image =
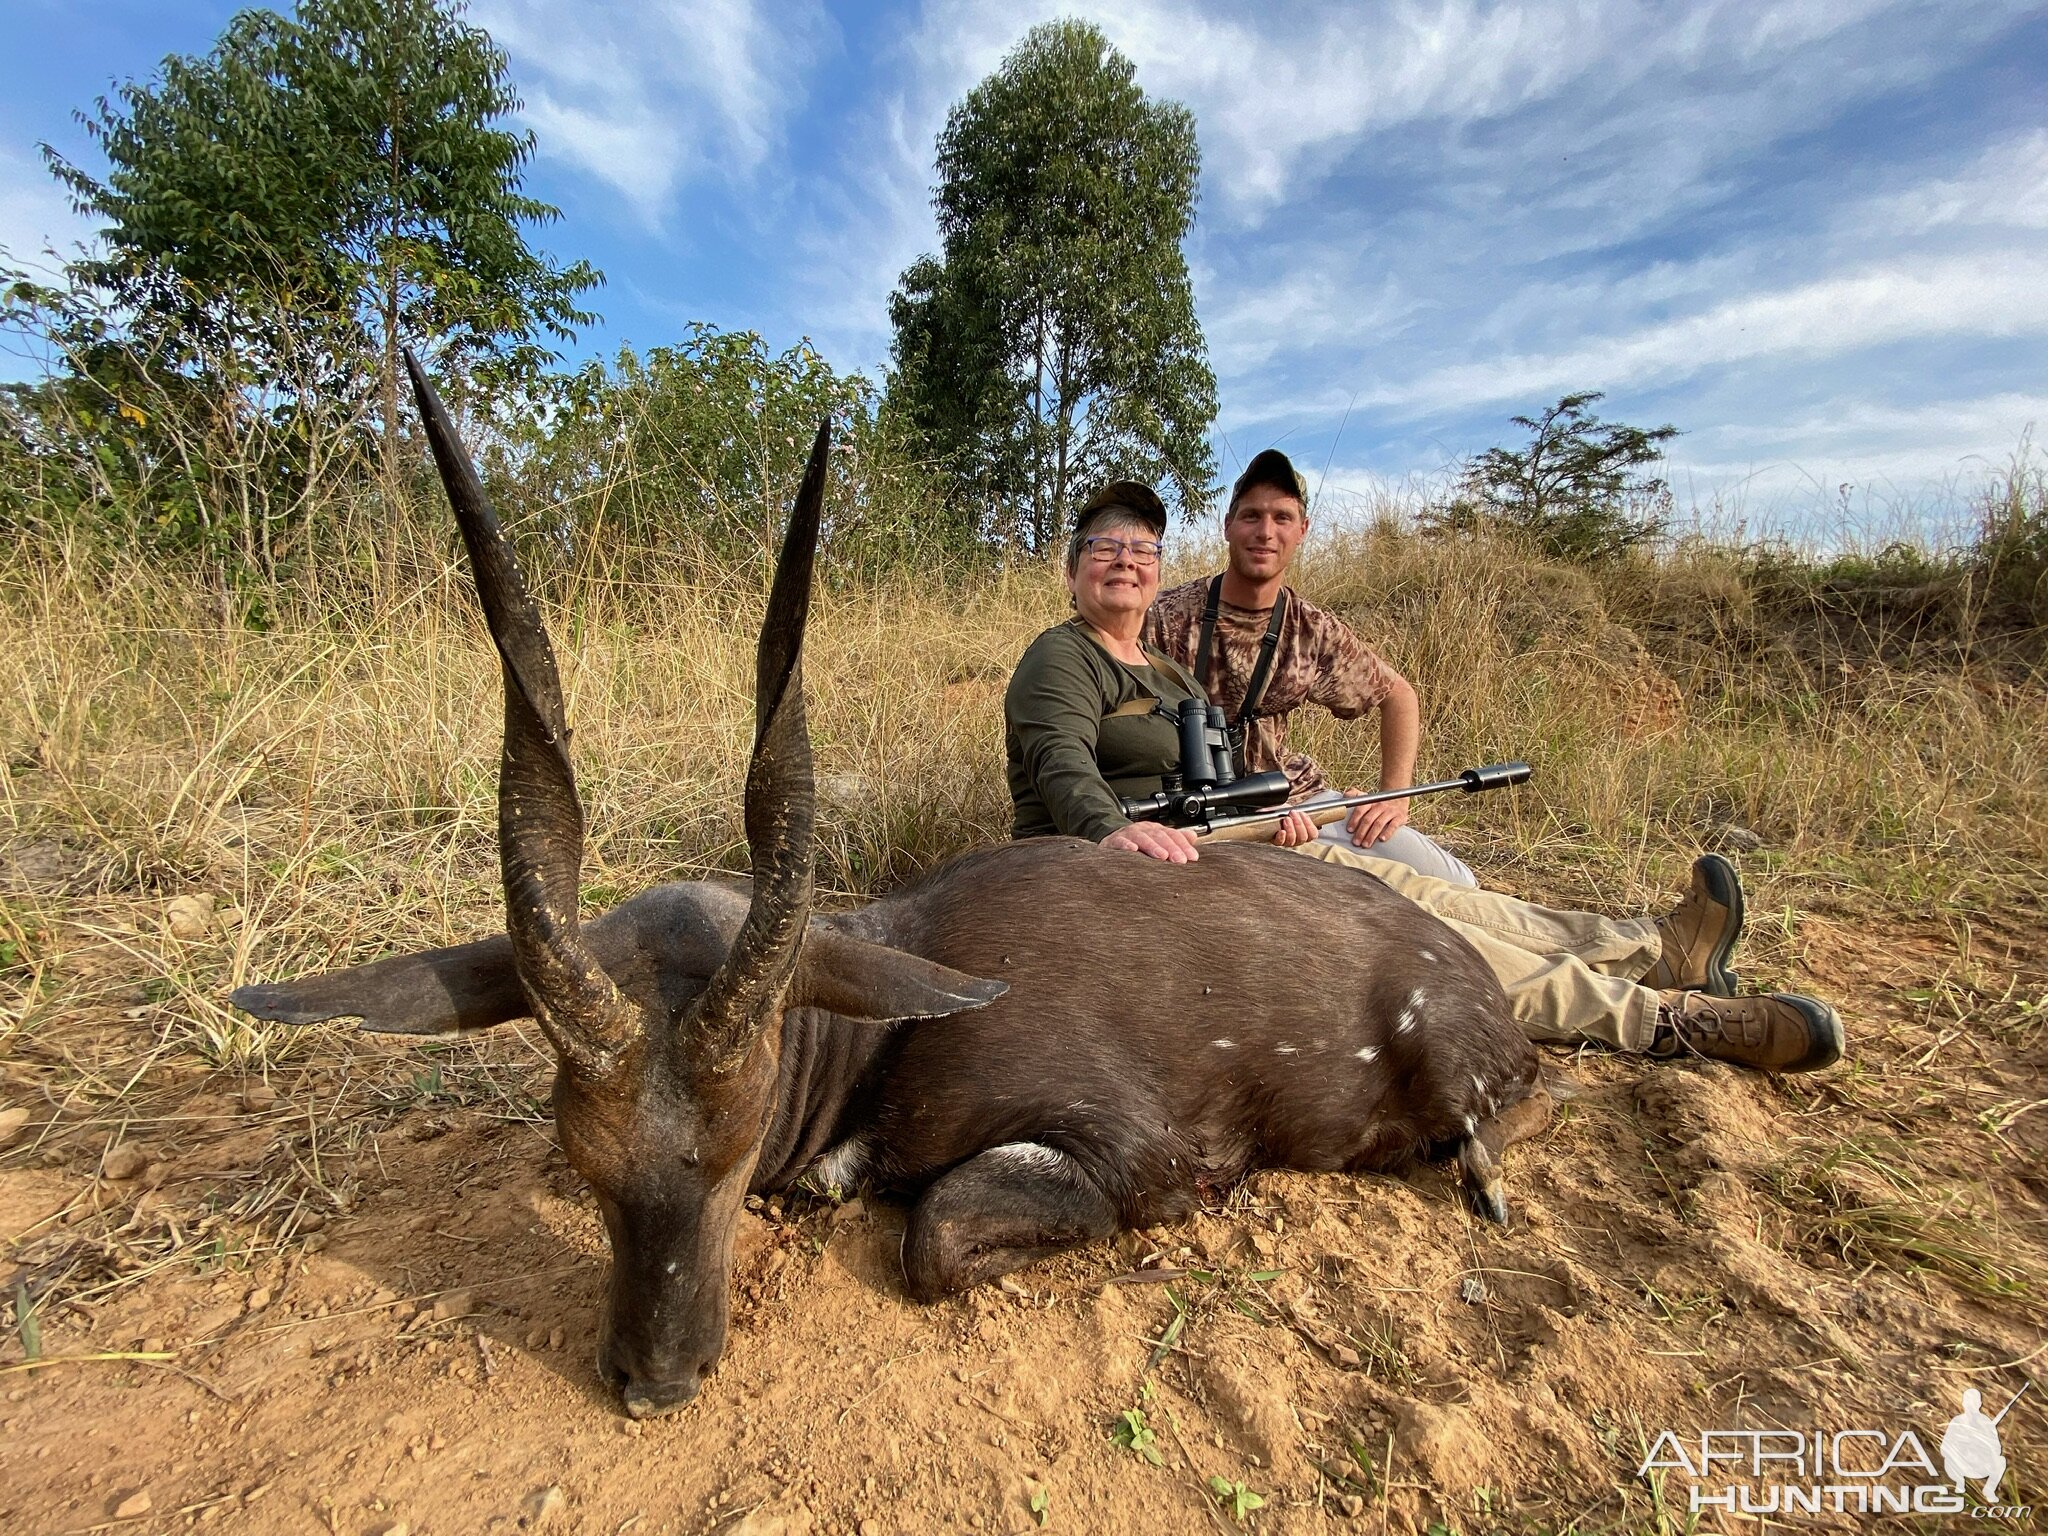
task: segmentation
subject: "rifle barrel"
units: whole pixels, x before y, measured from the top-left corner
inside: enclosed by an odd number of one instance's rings
[[[1528,763],[1518,760],[1465,770],[1456,778],[1406,788],[1365,793],[1307,807],[1288,807],[1217,819],[1195,830],[1198,837],[1256,841],[1268,840],[1281,821],[1294,810],[1301,810],[1319,827],[1348,816],[1350,811],[1360,806],[1456,790],[1471,793],[1525,782],[1533,773]]]

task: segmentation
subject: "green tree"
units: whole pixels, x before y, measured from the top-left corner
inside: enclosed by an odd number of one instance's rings
[[[530,383],[555,356],[546,345],[591,319],[576,303],[600,278],[586,262],[561,268],[528,247],[522,227],[554,220],[558,211],[519,190],[532,136],[497,125],[520,105],[506,78],[506,59],[484,32],[462,21],[462,0],[305,0],[290,19],[261,9],[238,13],[208,56],[167,58],[152,84],[127,83],[81,118],[110,166],[103,181],[44,147],[50,165],[81,211],[106,221],[104,252],[73,264],[71,279],[109,296],[153,342],[186,337],[185,359],[237,360],[230,387],[275,385],[290,352],[295,386],[348,398],[363,390],[363,353],[378,358],[374,379],[388,467],[397,444],[400,348],[415,345],[448,371],[480,373],[498,383]],[[307,335],[276,336],[278,303],[302,319],[326,365],[325,378],[306,378]]]
[[[1645,429],[1600,420],[1590,408],[1604,396],[1596,390],[1568,394],[1536,416],[1510,418],[1531,435],[1525,448],[1492,447],[1467,464],[1447,505],[1424,518],[1426,530],[1449,534],[1492,525],[1528,538],[1551,557],[1580,562],[1606,561],[1661,535],[1668,526],[1671,500],[1666,480],[1643,471],[1662,460],[1664,444],[1679,434],[1673,425]]]
[[[899,447],[871,382],[858,373],[838,374],[806,340],[774,354],[755,331],[728,332],[698,321],[678,345],[620,352],[611,364],[594,360],[563,381],[551,412],[514,426],[503,458],[492,466],[501,508],[530,512],[538,523],[569,532],[613,568],[667,569],[678,544],[724,559],[773,556],[782,518],[801,478],[813,434],[823,416],[836,422],[826,542],[836,565],[873,564],[933,548],[959,553],[922,515],[934,497],[927,478]]]
[[[1207,437],[1217,404],[1182,247],[1195,215],[1200,157],[1191,113],[1178,104],[1147,100],[1130,65],[1091,24],[1064,20],[1032,28],[993,74],[956,105],[938,142],[936,206],[942,251],[907,268],[890,303],[895,336],[891,397],[949,474],[958,496],[977,508],[982,533],[1039,550],[1050,549],[1076,492],[1116,473],[1155,481],[1190,514],[1207,504],[1214,464]]]

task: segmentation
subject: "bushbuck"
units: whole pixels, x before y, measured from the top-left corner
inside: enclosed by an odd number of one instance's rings
[[[717,1363],[727,1333],[732,1247],[745,1196],[815,1180],[901,1191],[912,1199],[901,1255],[908,1293],[923,1301],[989,1280],[1069,1245],[1183,1217],[1253,1169],[1380,1170],[1419,1154],[1458,1157],[1475,1206],[1506,1221],[1497,1155],[1548,1114],[1537,1061],[1490,972],[1460,936],[1374,879],[1263,845],[1218,845],[1183,867],[1060,837],[983,848],[850,912],[813,911],[813,776],[800,664],[827,465],[829,422],[820,427],[781,548],[758,646],[754,736],[743,804],[752,880],[682,882],[652,889],[585,923],[578,911],[583,825],[556,662],[536,604],[431,383],[408,358],[414,387],[502,665],[505,701],[498,826],[507,933],[233,995],[250,1014],[299,1024],[355,1015],[369,1031],[440,1035],[532,1016],[559,1058],[552,1103],[562,1148],[595,1194],[613,1251],[598,1366],[634,1418],[682,1407]]]

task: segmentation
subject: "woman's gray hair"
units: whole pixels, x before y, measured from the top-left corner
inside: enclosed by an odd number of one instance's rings
[[[1077,569],[1081,553],[1087,539],[1101,533],[1124,533],[1134,531],[1154,539],[1158,538],[1158,532],[1151,522],[1140,513],[1124,506],[1114,505],[1101,508],[1083,518],[1077,525],[1070,539],[1066,553],[1065,570],[1070,578]]]

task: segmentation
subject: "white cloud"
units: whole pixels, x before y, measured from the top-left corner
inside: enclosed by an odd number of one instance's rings
[[[1870,200],[1860,211],[1855,224],[1872,235],[1911,235],[1952,227],[2048,229],[2048,130],[2038,130],[1991,146],[1974,162],[1956,176],[1937,178]]]
[[[788,123],[804,106],[804,75],[814,53],[821,17],[814,4],[771,4],[764,0],[666,0],[652,5],[623,0],[565,5],[556,0],[482,0],[471,13],[512,57],[541,153],[569,160],[624,194],[643,222],[659,228],[683,186],[704,177],[740,184],[759,173],[780,146]]]
[[[1496,357],[1439,368],[1408,383],[1380,386],[1366,396],[1371,403],[1420,412],[1493,401],[1528,401],[1587,386],[1610,390],[1667,383],[1762,358],[1827,359],[1909,339],[2048,335],[2048,255],[1996,252],[1874,266],[1775,291],[1729,297],[1699,313],[1551,354]]]

